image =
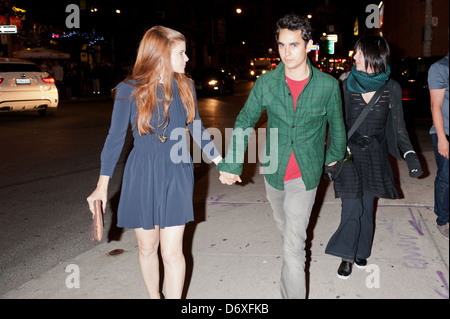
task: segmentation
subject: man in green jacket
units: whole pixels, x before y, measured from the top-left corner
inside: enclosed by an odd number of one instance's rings
[[[280,284],[282,298],[306,298],[305,269],[306,255],[305,251],[306,231],[324,164],[329,165],[343,159],[346,149],[346,132],[343,119],[340,89],[337,80],[313,67],[307,57],[312,45],[311,27],[308,20],[293,14],[289,14],[277,22],[276,38],[280,56],[282,61],[276,69],[261,76],[255,83],[245,105],[236,120],[232,138],[227,155],[216,167],[221,173],[220,179],[222,183],[230,185],[241,180],[239,176],[242,171],[242,160],[248,141],[245,135],[256,123],[264,109],[268,113],[266,153],[272,155],[264,160],[262,171],[265,176],[266,194],[273,210],[274,218],[283,238],[283,263]],[[325,141],[327,122],[331,143],[325,152]],[[271,148],[277,150],[275,156],[271,153]],[[276,170],[267,168],[276,164]]]

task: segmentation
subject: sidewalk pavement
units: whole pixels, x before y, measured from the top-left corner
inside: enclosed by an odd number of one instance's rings
[[[308,299],[391,299],[395,298],[418,299],[449,299],[449,244],[436,229],[433,207],[433,194],[435,170],[434,155],[428,139],[424,135],[420,154],[425,173],[421,179],[409,179],[405,162],[394,161],[394,170],[398,177],[403,198],[396,200],[379,199],[376,211],[376,225],[372,252],[366,270],[354,269],[350,278],[346,280],[338,279],[336,272],[341,260],[324,253],[327,242],[338,226],[340,219],[340,199],[335,199],[332,184],[323,180],[320,184],[308,231],[307,252]],[[185,237],[185,251],[187,266],[185,297],[191,299],[280,299],[279,282],[282,261],[281,254],[281,238],[273,219],[270,205],[266,199],[263,176],[259,174],[257,164],[246,164],[244,168],[242,185],[224,186],[218,180],[219,173],[213,168],[195,184],[194,204],[196,221],[187,225]],[[65,299],[130,298],[145,299],[147,295],[138,264],[136,239],[133,230],[126,230],[120,240],[108,242],[104,239],[90,250],[60,264],[42,275],[3,295],[2,299],[45,299],[60,298]],[[124,252],[113,256],[109,255],[120,249]]]

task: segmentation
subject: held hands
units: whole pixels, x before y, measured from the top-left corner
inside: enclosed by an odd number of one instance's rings
[[[219,179],[222,183],[223,184],[231,185],[235,183],[236,182],[242,182],[242,181],[239,175],[234,174],[226,172],[220,171],[220,175]]]
[[[242,181],[239,175],[234,174],[222,171],[220,171],[220,175],[219,179],[222,183],[223,184],[231,185],[235,183],[236,182],[242,182]],[[220,155],[214,159],[213,158],[213,162],[217,165],[222,159],[222,158]]]

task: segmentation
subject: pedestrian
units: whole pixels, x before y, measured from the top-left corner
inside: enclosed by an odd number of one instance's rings
[[[155,26],[146,32],[140,43],[136,61],[131,76],[117,86],[111,124],[101,156],[101,169],[97,187],[87,199],[92,213],[94,209],[93,200],[101,200],[103,213],[106,209],[108,184],[121,153],[129,124],[131,124],[134,141],[134,146],[126,162],[118,211],[118,227],[134,228],[137,240],[139,261],[143,277],[150,298],[160,298],[158,246],[160,246],[164,267],[164,294],[166,298],[181,298],[185,274],[185,262],[183,254],[183,237],[185,224],[193,220],[193,187],[194,183],[193,166],[186,140],[186,126],[196,142],[204,151],[206,147],[211,151],[205,155],[216,163],[222,159],[212,142],[211,137],[202,125],[196,106],[196,97],[193,83],[183,74],[187,60],[185,37],[177,31],[161,26]]]
[[[100,72],[101,74],[100,66],[96,63],[94,61],[94,66],[91,73],[92,81],[93,94],[96,95],[100,95],[101,91],[100,90]]]
[[[222,183],[231,185],[236,182],[241,182],[242,162],[233,162],[233,154],[236,158],[243,157],[247,141],[242,135],[248,128],[253,128],[264,109],[268,115],[266,153],[270,154],[272,135],[277,133],[276,141],[278,146],[277,160],[278,164],[275,173],[267,170],[268,161],[264,160],[262,171],[265,177],[266,195],[272,207],[275,222],[282,236],[283,261],[280,284],[282,298],[306,299],[305,263],[306,259],[305,247],[306,233],[319,182],[321,178],[324,163],[328,165],[342,159],[346,149],[346,135],[343,117],[339,82],[331,76],[320,71],[313,66],[307,56],[313,42],[311,26],[308,20],[295,14],[287,14],[276,23],[276,39],[280,56],[282,61],[275,70],[266,73],[257,79],[243,108],[236,120],[233,136],[238,141],[243,140],[245,145],[241,147],[235,143],[230,144],[226,158],[217,165]],[[331,144],[326,152],[324,147],[327,124],[332,137]]]
[[[374,231],[373,220],[374,198],[400,198],[394,180],[393,172],[390,162],[389,153],[401,160],[400,149],[407,163],[410,177],[419,177],[422,173],[420,163],[411,143],[406,128],[403,116],[402,103],[402,91],[400,85],[395,80],[389,79],[390,69],[388,62],[390,51],[388,44],[383,37],[376,36],[366,36],[357,41],[355,45],[354,65],[347,79],[343,81],[343,86],[346,124],[349,131],[363,110],[373,99],[374,105],[347,143],[353,160],[344,162],[342,171],[334,182],[335,197],[342,199],[340,225],[329,241],[325,253],[343,258],[338,270],[338,278],[347,279],[352,271],[353,263],[360,268],[364,268],[371,253],[372,238]],[[377,96],[376,92],[382,95]]]
[[[434,211],[437,216],[437,227],[441,234],[448,240],[449,234],[449,53],[446,56],[435,63],[430,68],[428,74],[428,83],[430,92],[431,108],[433,123],[430,132],[434,148],[437,167],[437,172],[434,185],[434,196],[435,202],[434,207]]]
[[[63,94],[65,89],[63,83],[64,85],[63,79],[64,81],[64,67],[59,64],[58,60],[54,60],[53,67],[52,65],[51,72],[55,79],[55,84],[59,91],[62,96]]]

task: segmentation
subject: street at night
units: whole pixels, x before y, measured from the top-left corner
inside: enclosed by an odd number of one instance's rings
[[[109,128],[113,102],[109,97],[97,98],[86,101],[63,101],[57,114],[51,118],[43,118],[34,113],[28,114],[0,114],[1,127],[0,136],[2,143],[2,163],[6,163],[0,168],[2,197],[0,256],[1,273],[0,280],[0,295],[35,277],[66,259],[72,257],[92,247],[89,237],[91,216],[85,199],[93,189],[100,170],[100,153]],[[235,95],[200,98],[198,102],[199,111],[206,128],[217,128],[223,131],[227,128],[231,128],[254,82],[243,81],[238,83]],[[111,186],[111,205],[117,205],[120,182],[124,162],[132,144],[129,136]],[[206,173],[210,168],[207,163],[196,164],[196,176]],[[112,213],[105,214],[105,223],[107,230],[112,223]],[[112,226],[112,232],[117,231],[112,237],[120,236],[120,230]],[[264,115],[260,122],[264,123]]]

